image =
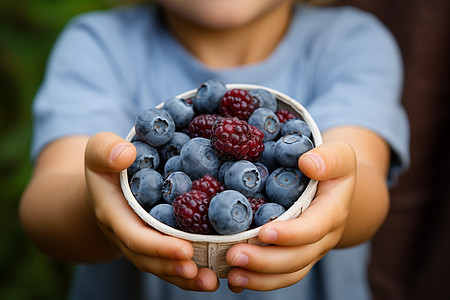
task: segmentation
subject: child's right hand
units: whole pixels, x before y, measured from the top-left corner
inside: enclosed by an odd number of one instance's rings
[[[121,251],[126,258],[142,271],[151,273],[186,290],[212,291],[218,288],[218,281],[214,272],[208,268],[198,270],[196,264],[192,261],[193,249],[191,244],[184,240],[164,235],[146,225],[131,208],[124,197],[120,186],[118,172],[130,166],[136,155],[136,151],[133,145],[112,133],[100,133],[90,138],[86,147],[85,158],[85,176],[91,205],[99,226],[106,238]]]

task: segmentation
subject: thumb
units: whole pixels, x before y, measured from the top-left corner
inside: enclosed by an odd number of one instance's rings
[[[133,144],[124,140],[124,139],[113,133],[107,132],[101,132],[91,137],[87,144],[85,152],[85,162],[87,168],[93,171],[118,172],[127,168],[132,164],[136,156],[136,149]]]
[[[348,143],[339,140],[335,140],[323,144],[309,151],[300,157],[298,164],[301,171],[307,176],[316,180],[327,180],[335,178],[344,177],[353,174],[356,169],[356,156],[354,150]]]

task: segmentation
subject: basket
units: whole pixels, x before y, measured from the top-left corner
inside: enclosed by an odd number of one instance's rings
[[[225,260],[227,250],[233,245],[239,243],[249,243],[264,246],[265,244],[258,239],[259,227],[235,234],[229,235],[210,235],[194,234],[175,229],[158,221],[142,208],[133,195],[130,188],[127,170],[120,171],[120,182],[125,197],[131,207],[142,220],[155,229],[167,235],[183,239],[191,242],[194,249],[193,260],[199,268],[206,267],[211,269],[216,273],[219,278],[226,278],[231,267]],[[226,88],[231,89],[237,88],[247,90],[262,88],[268,90],[276,97],[278,104],[278,109],[289,109],[293,114],[302,119],[309,125],[312,133],[311,139],[315,146],[321,145],[322,139],[319,130],[313,119],[303,106],[293,99],[275,90],[256,85],[240,84],[228,84]],[[318,181],[310,180],[305,190],[296,202],[279,217],[275,221],[283,221],[293,219],[299,216],[310,204],[315,195]],[[179,98],[189,99],[195,95],[197,89],[188,91],[177,96]],[[133,127],[126,138],[128,142],[136,135]],[[160,108],[164,105],[162,103],[156,107]]]

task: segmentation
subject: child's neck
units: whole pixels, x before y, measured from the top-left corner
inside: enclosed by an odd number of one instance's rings
[[[241,66],[260,62],[265,59],[273,52],[284,35],[289,25],[291,14],[292,5],[281,5],[264,16],[252,22],[240,27],[223,30],[217,30],[203,27],[199,25],[166,12],[165,16],[169,27],[173,34],[183,45],[190,52],[207,66],[214,69],[220,69]]]

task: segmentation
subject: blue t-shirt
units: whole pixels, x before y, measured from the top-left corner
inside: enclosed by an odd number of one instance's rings
[[[227,83],[245,83],[263,85],[280,91],[304,104],[322,131],[338,125],[355,125],[370,129],[385,139],[392,149],[391,176],[408,165],[408,141],[409,137],[407,117],[400,103],[402,83],[402,67],[400,53],[392,36],[374,16],[350,7],[336,8],[321,8],[299,5],[294,11],[289,30],[273,53],[262,62],[245,66],[219,70],[208,68],[193,56],[171,35],[153,6],[135,6],[85,14],[71,21],[58,39],[50,57],[45,77],[34,103],[34,137],[32,147],[32,158],[36,157],[45,145],[54,140],[68,135],[81,134],[91,135],[101,131],[112,131],[124,137],[130,129],[138,113],[185,91],[197,88],[204,81],[215,78]],[[187,292],[164,282],[150,274],[139,273],[122,260],[102,265],[80,266],[74,284],[73,299],[126,299],[137,293],[147,299],[209,299],[213,296],[219,299],[317,299],[369,299],[365,272],[369,246],[365,244],[358,247],[332,251],[318,263],[303,281],[288,288],[266,293],[246,291],[240,294],[230,293],[223,281],[220,290],[212,294]]]

